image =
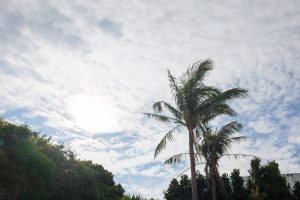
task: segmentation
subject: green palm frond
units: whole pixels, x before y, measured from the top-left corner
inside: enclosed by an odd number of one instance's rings
[[[207,73],[213,69],[213,61],[211,59],[207,59],[205,60],[201,60],[197,62],[194,63],[192,67],[192,70],[196,69],[195,70],[196,73],[195,73],[197,81],[198,80],[202,80],[207,74]]]
[[[229,135],[227,136],[231,135],[236,132],[240,131],[242,129],[242,125],[236,121],[232,121],[234,122],[231,122],[222,127],[219,131],[218,134],[222,136],[225,135]],[[242,137],[241,139],[243,139]]]
[[[175,94],[179,92],[179,90],[177,84],[176,78],[171,74],[169,70],[168,71],[168,76],[170,84],[170,87],[173,92],[173,94]]]
[[[228,152],[227,151],[231,146],[231,144],[235,142],[239,142],[246,139],[244,136],[230,137],[232,134],[240,130],[242,126],[238,123],[235,121],[229,123],[225,125],[218,131],[213,131],[210,127],[206,126],[202,126],[202,136],[201,145],[197,148],[197,152],[207,159],[212,159],[216,162],[224,155],[230,155],[226,153]]]
[[[248,91],[246,89],[240,88],[233,88],[221,93],[218,95],[213,97],[213,98],[207,100],[214,104],[223,103],[227,103],[231,100],[246,97],[248,95]]]
[[[239,136],[230,138],[232,140],[239,143],[239,142],[247,140],[247,137],[245,136]]]
[[[153,105],[153,111],[156,113],[161,113],[163,111],[162,107],[161,102],[155,102]]]
[[[164,123],[168,123],[172,121],[176,123],[180,123],[180,121],[178,119],[163,115],[151,113],[142,113],[145,115],[150,118],[153,118],[159,121]]]
[[[173,141],[173,135],[172,135],[175,130],[181,126],[182,125],[179,125],[175,127],[168,132],[162,139],[157,146],[155,150],[154,157],[155,159],[161,151],[165,148],[167,141]]]
[[[194,63],[190,69],[188,69],[185,75],[188,77],[188,80],[186,84],[187,85],[191,87],[193,87],[197,86],[197,83],[202,82],[204,78],[208,73],[210,71],[213,69],[213,61],[209,59],[205,59],[207,60],[201,60]]]
[[[190,167],[186,169],[180,173],[177,177],[177,178],[181,176],[183,174],[188,170],[190,169]],[[206,164],[205,165],[208,163],[202,162],[200,162],[198,163],[194,164],[196,165]]]
[[[168,71],[169,84],[173,95],[175,99],[175,101],[179,109],[184,110],[185,105],[184,96],[182,88],[183,87],[182,85],[178,85],[176,78],[171,74],[169,70]]]
[[[224,154],[220,157],[228,156],[229,157],[233,156],[236,160],[237,159],[241,157],[245,158],[243,157],[249,157],[258,158],[258,157],[253,155],[247,154]]]
[[[201,87],[196,87],[198,88],[193,89],[193,95],[194,95],[199,98],[200,102],[201,103],[208,98],[211,98],[216,97],[221,94],[221,91],[218,89],[212,86],[209,86],[201,85]]]
[[[231,100],[247,96],[248,93],[247,90],[240,88],[234,88],[221,93],[219,93],[215,92],[214,95],[209,98],[206,99],[202,102],[200,102],[196,109],[197,109],[197,113],[199,113],[203,119],[201,119],[205,122],[211,121],[211,120],[220,115],[227,115],[232,116],[236,115],[236,113],[227,103]]]
[[[169,112],[173,114],[176,119],[180,120],[182,119],[182,115],[180,111],[177,110],[177,109],[166,102],[164,101],[161,101],[157,102],[153,104],[153,108],[154,112],[161,113],[163,111],[163,107],[165,107]]]
[[[184,158],[186,158],[187,155],[189,155],[189,153],[179,153],[181,154],[177,154],[171,157],[164,162],[166,164],[172,165],[180,161]]]
[[[220,97],[220,100],[225,101],[231,100],[234,99],[247,97],[248,93],[248,90],[241,88],[235,88],[228,90],[222,93]]]
[[[221,115],[235,116],[236,114],[236,112],[227,104],[223,103],[219,103],[217,104],[201,105],[202,109],[200,108],[197,109],[199,113],[199,120],[203,122],[203,123],[207,123],[212,120]]]

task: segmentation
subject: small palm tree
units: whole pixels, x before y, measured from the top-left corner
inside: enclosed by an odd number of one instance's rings
[[[242,125],[235,121],[229,123],[224,126],[219,130],[214,130],[210,127],[202,128],[202,137],[200,143],[197,148],[198,155],[203,157],[206,161],[205,170],[207,177],[209,177],[209,184],[212,194],[213,200],[216,200],[216,181],[220,185],[221,189],[226,196],[228,196],[227,192],[221,178],[218,169],[219,165],[219,161],[224,155],[228,156],[232,155],[236,157],[243,156],[247,156],[243,154],[228,154],[228,150],[230,149],[232,143],[239,142],[247,138],[243,136],[232,137],[234,133],[238,132],[242,127]]]
[[[175,107],[168,103],[163,101],[160,101],[153,104],[154,113],[143,113],[150,117],[165,123],[174,123],[176,126],[167,133],[158,144],[155,150],[154,157],[155,157],[165,148],[167,141],[173,141],[173,132],[181,127],[185,127],[188,132],[189,142],[189,151],[191,171],[192,187],[192,199],[197,200],[197,188],[195,162],[195,153],[194,146],[196,135],[196,128],[199,123],[205,123],[213,119],[220,114],[235,115],[234,110],[226,103],[230,100],[236,98],[245,96],[247,93],[246,89],[236,88],[223,92],[213,87],[204,85],[203,80],[207,73],[213,69],[213,62],[210,60],[205,60],[194,63],[178,80],[168,71],[168,75],[171,89],[174,97],[176,105]],[[172,116],[161,114],[165,108]]]
[[[232,137],[233,134],[237,132],[242,128],[241,124],[240,124],[235,121],[229,123],[218,130],[213,131],[212,127],[205,126],[201,126],[201,138],[199,137],[197,138],[199,142],[196,145],[197,154],[195,155],[198,161],[204,158],[205,162],[200,162],[196,164],[205,164],[204,172],[205,170],[208,185],[208,189],[210,190],[212,194],[213,200],[216,200],[216,181],[219,185],[226,198],[228,194],[220,176],[218,169],[219,165],[219,161],[222,157],[227,156],[234,156],[235,158],[244,157],[248,156],[255,157],[255,156],[243,154],[229,154],[228,151],[230,148],[232,143],[239,142],[246,139],[244,136]],[[174,164],[179,161],[189,153],[182,153],[173,156],[165,161],[166,164]]]

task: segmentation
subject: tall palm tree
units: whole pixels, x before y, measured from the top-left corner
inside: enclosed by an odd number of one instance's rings
[[[189,144],[189,151],[191,171],[192,187],[192,199],[197,200],[197,188],[195,162],[195,152],[194,145],[196,134],[196,128],[199,123],[205,123],[213,119],[220,114],[235,115],[234,110],[226,103],[230,100],[236,98],[245,96],[247,93],[246,89],[236,88],[223,92],[211,86],[204,85],[203,81],[208,72],[213,69],[213,61],[209,60],[199,61],[193,64],[191,68],[188,68],[186,72],[177,80],[168,70],[168,75],[171,89],[175,100],[176,105],[175,107],[164,101],[160,101],[153,104],[154,113],[144,113],[149,117],[165,123],[173,122],[176,126],[167,133],[158,144],[155,150],[154,157],[155,157],[165,148],[167,141],[173,141],[173,132],[181,127],[185,127],[188,132]],[[161,114],[166,109],[172,116]]]
[[[221,189],[226,196],[228,196],[227,192],[220,176],[218,169],[219,165],[219,161],[222,157],[226,155],[228,156],[232,155],[236,157],[243,156],[248,156],[243,154],[228,154],[228,151],[233,143],[239,142],[247,138],[243,136],[238,136],[232,137],[234,133],[238,132],[242,127],[242,125],[235,121],[227,124],[218,130],[214,130],[210,127],[205,126],[202,130],[202,137],[200,143],[197,147],[197,153],[205,159],[206,163],[205,170],[207,177],[209,181],[209,188],[212,194],[213,200],[216,200],[216,182],[220,185]]]

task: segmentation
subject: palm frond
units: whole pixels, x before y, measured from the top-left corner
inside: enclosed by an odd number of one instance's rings
[[[213,61],[211,59],[207,59],[205,60],[201,60],[196,62],[192,65],[191,72],[192,79],[190,80],[200,81],[204,80],[203,79],[207,74],[207,73],[213,69]]]
[[[154,112],[159,113],[161,113],[163,110],[163,106],[171,113],[173,114],[176,119],[180,120],[182,119],[182,115],[180,111],[179,111],[174,107],[164,101],[160,101],[158,102],[157,102],[153,104],[153,108]]]
[[[161,102],[155,102],[153,105],[153,111],[156,113],[161,113],[163,111],[162,107]]]
[[[234,99],[246,97],[248,95],[248,91],[246,89],[240,88],[232,88],[234,89],[230,89],[224,92],[222,92],[218,95],[213,97],[213,98],[207,100],[210,102],[214,104],[219,103],[228,103],[229,101]]]
[[[173,93],[174,94],[178,93],[179,90],[176,82],[176,78],[171,74],[169,70],[168,71],[168,76],[170,84],[170,87]]]
[[[206,106],[205,105],[201,106],[203,108],[198,108],[197,111],[199,114],[200,121],[204,122],[202,123],[207,123],[212,120],[221,115],[235,116],[236,114],[236,112],[227,104],[223,103],[220,103],[216,104],[210,104]]]
[[[208,86],[202,85],[201,86],[194,89],[193,91],[193,95],[194,95],[199,98],[199,97],[203,99],[200,100],[208,99],[206,98],[216,97],[221,94],[221,91],[218,89],[212,86]]]
[[[234,88],[221,93],[216,93],[211,97],[206,99],[198,105],[196,109],[198,114],[199,112],[201,116],[202,114],[203,121],[207,122],[213,119],[217,116],[225,114],[226,115],[232,116],[236,115],[236,113],[227,103],[231,100],[247,96],[248,92],[247,90],[240,88]]]
[[[162,139],[157,146],[155,150],[154,157],[155,159],[161,151],[165,148],[167,141],[173,141],[173,134],[172,136],[173,131],[177,129],[177,128],[182,125],[179,125],[175,127],[168,132]]]
[[[245,158],[243,157],[249,157],[258,158],[258,157],[253,155],[247,154],[224,154],[220,157],[228,156],[229,157],[233,156],[236,160],[237,159],[241,157]]]
[[[226,101],[239,98],[243,98],[247,96],[248,94],[248,90],[241,88],[234,88],[229,90],[228,90],[222,93],[220,97],[220,100],[225,101]]]
[[[238,142],[239,144],[239,142],[247,140],[247,137],[245,136],[237,136],[235,137],[229,138],[235,142]]]
[[[171,157],[164,162],[164,164],[174,165],[176,163],[180,161],[184,158],[186,158],[187,155],[189,155],[189,153],[179,153],[181,154],[177,154]]]
[[[182,87],[183,87],[182,85],[178,85],[176,78],[171,74],[169,70],[168,71],[169,84],[176,103],[181,110],[184,110],[185,104],[183,92]]]
[[[179,174],[176,178],[180,177],[180,176],[190,169],[192,167],[190,167],[186,169]],[[198,162],[200,163],[196,163],[195,165],[206,164],[205,162]]]
[[[228,135],[228,136],[232,134],[241,130],[242,129],[242,125],[236,121],[232,121],[234,122],[231,122],[225,125],[219,130],[218,134],[221,135]]]
[[[172,121],[176,123],[180,123],[180,121],[178,119],[163,115],[151,113],[142,113],[145,115],[150,118],[153,118],[161,122],[166,123],[170,122]]]

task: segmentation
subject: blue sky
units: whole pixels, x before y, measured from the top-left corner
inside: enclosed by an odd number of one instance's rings
[[[150,112],[154,101],[163,100],[173,103],[171,94],[168,87],[167,68],[177,77],[197,59],[213,58],[216,68],[207,78],[207,83],[224,89],[238,86],[246,88],[250,91],[249,98],[235,101],[232,105],[240,115],[236,118],[243,123],[244,129],[240,134],[247,136],[249,140],[233,147],[231,151],[257,155],[267,160],[277,160],[283,173],[300,172],[300,134],[300,1],[295,0],[255,1],[251,0],[209,1],[139,1],[103,1],[99,0],[71,1],[56,0],[46,1],[0,1],[0,115],[9,120],[20,123],[26,122],[35,130],[51,136],[56,141],[63,141],[83,159],[89,159],[101,164],[115,174],[115,180],[122,183],[128,193],[140,193],[148,197],[161,197],[171,179],[188,166],[184,161],[176,166],[164,166],[163,161],[171,155],[186,151],[187,139],[184,131],[177,134],[175,142],[167,146],[166,150],[154,161],[153,154],[155,146],[170,127],[145,118],[140,112]],[[234,168],[240,168],[243,175],[247,174],[250,159],[231,160],[223,159],[220,168],[221,172],[229,172]],[[224,121],[235,120],[227,118],[220,118],[212,123],[218,126]]]

